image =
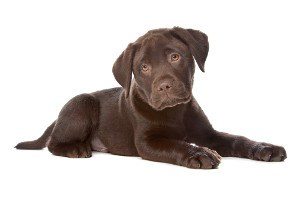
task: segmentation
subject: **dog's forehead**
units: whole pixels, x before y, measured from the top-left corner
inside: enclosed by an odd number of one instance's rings
[[[173,36],[168,29],[156,29],[158,30],[154,30],[150,31],[143,36],[138,39],[137,41],[140,45],[140,47],[139,52],[143,55],[148,55],[148,56],[152,55],[156,55],[162,53],[166,49],[179,49],[183,51],[188,51],[188,46]]]
[[[153,34],[148,34],[144,39],[141,44],[141,49],[145,51],[150,51],[154,49],[161,49],[168,44],[169,44],[173,41],[171,39],[162,34],[158,33],[151,33]]]

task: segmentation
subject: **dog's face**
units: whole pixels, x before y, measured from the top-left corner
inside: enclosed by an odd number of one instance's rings
[[[135,54],[133,62],[133,72],[137,85],[141,90],[144,97],[152,107],[157,110],[161,110],[167,107],[172,107],[178,104],[186,102],[190,100],[191,96],[192,83],[194,71],[193,57],[192,56],[187,45],[175,38],[171,35],[158,33],[149,33],[138,41],[140,45]]]
[[[171,107],[190,101],[192,94],[193,77],[195,68],[193,58],[195,58],[201,70],[204,71],[204,63],[206,59],[208,51],[208,43],[206,35],[204,33],[190,29],[175,28],[171,29],[159,29],[150,31],[133,43],[129,45],[125,51],[120,56],[115,63],[113,68],[113,72],[117,81],[125,88],[128,96],[131,82],[131,74],[134,74],[136,84],[144,100],[152,107],[156,110],[163,110],[164,108]]]

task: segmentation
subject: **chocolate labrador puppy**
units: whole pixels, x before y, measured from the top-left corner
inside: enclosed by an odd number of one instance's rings
[[[20,149],[41,149],[47,146],[50,152],[55,155],[73,158],[84,158],[92,156],[92,151],[108,152],[113,154],[129,156],[139,156],[150,161],[164,162],[192,168],[203,168],[208,169],[215,168],[219,165],[221,156],[239,157],[265,161],[282,161],[287,157],[285,149],[280,146],[250,140],[242,136],[238,136],[216,131],[212,126],[192,95],[193,78],[195,67],[194,58],[200,68],[204,73],[204,65],[209,49],[208,39],[205,34],[197,30],[175,27],[171,29],[163,29],[151,30],[129,45],[116,61],[113,67],[113,74],[121,87],[99,91],[89,94],[81,94],[70,100],[62,109],[57,119],[48,127],[43,135],[38,140],[19,143],[15,148]]]

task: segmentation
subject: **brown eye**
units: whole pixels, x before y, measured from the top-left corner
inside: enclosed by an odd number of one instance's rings
[[[179,54],[175,53],[174,53],[172,54],[171,55],[171,61],[178,61],[180,57]]]
[[[149,70],[149,69],[148,65],[144,64],[142,64],[141,67],[141,69],[145,72]]]

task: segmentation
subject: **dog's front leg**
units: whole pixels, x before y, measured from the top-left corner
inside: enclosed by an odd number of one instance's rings
[[[194,143],[198,145],[204,145],[208,147],[217,151],[221,156],[228,157],[239,157],[257,160],[266,161],[283,161],[287,157],[285,149],[283,147],[274,145],[268,143],[260,142],[256,142],[242,136],[231,135],[231,134],[214,131],[215,132],[208,132],[204,134],[202,133],[198,133],[201,137],[194,136],[190,138],[190,142]],[[202,136],[206,134],[206,137]]]
[[[283,161],[287,157],[285,149],[282,147],[267,143],[253,141],[245,137],[241,136],[232,135],[227,133],[217,132],[217,131],[209,136],[209,140],[210,146],[217,150],[221,155],[226,156],[240,157],[264,161]]]
[[[198,108],[190,110],[188,119],[186,124],[188,133],[188,142],[193,143],[200,146],[205,146],[209,148],[217,151],[221,156],[228,157],[239,157],[257,160],[266,161],[283,161],[287,157],[285,149],[283,147],[274,145],[268,143],[260,142],[253,141],[243,136],[233,135],[221,132],[215,131],[210,124],[202,110],[198,106]]]
[[[205,147],[197,147],[189,144],[183,141],[169,139],[165,138],[155,135],[156,136],[141,137],[137,138],[135,142],[136,142],[136,146],[139,154],[142,158],[153,161],[169,163],[184,166],[190,168],[197,168],[210,169],[215,168],[219,165],[221,157],[216,152]]]

